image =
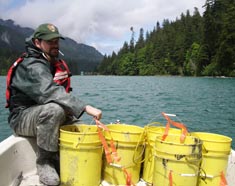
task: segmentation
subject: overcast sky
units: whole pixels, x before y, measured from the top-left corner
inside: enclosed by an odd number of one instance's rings
[[[5,19],[13,19],[17,24],[35,29],[39,24],[49,22],[55,24],[59,29],[62,34],[75,40],[79,43],[83,43],[88,45],[93,46],[103,54],[110,54],[114,51],[118,51],[122,46],[125,40],[129,42],[131,35],[130,27],[134,28],[136,40],[138,39],[139,29],[142,28],[146,31],[152,31],[158,20],[161,24],[164,18],[174,21],[176,17],[180,18],[181,13],[186,13],[186,10],[190,10],[192,16],[195,7],[197,7],[201,14],[205,11],[202,7],[206,0],[0,0],[0,18]]]

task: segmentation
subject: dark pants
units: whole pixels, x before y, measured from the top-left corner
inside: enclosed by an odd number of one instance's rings
[[[29,108],[24,110],[22,114],[17,118],[18,120],[17,125],[15,129],[15,133],[19,135],[26,136],[36,137],[37,143],[38,146],[43,149],[47,151],[51,151],[54,152],[58,151],[58,146],[59,130],[60,126],[65,124],[66,122],[66,114],[63,108],[59,105],[55,103],[47,103],[49,104],[33,106]]]

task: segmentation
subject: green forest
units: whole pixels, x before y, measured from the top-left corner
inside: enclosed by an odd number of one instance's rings
[[[122,47],[117,53],[113,52],[112,55],[105,55],[103,60],[98,67],[99,74],[108,75],[171,75],[194,76],[224,76],[235,77],[235,0],[208,0],[205,2],[203,15],[200,14],[197,8],[195,8],[192,14],[187,10],[186,13],[182,13],[175,21],[164,20],[161,24],[157,21],[155,26],[152,31],[145,31],[141,27],[136,38],[136,30],[132,27],[130,29],[131,37],[129,42],[125,41]]]
[[[8,70],[15,60],[19,57],[21,53],[19,52],[12,51],[3,49],[4,48],[0,48],[0,75],[6,75]]]

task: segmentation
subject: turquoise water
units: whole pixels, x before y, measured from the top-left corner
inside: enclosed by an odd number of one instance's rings
[[[154,121],[158,121],[165,124],[166,122],[161,115],[161,112],[172,113],[178,115],[172,120],[180,121],[184,123],[190,131],[200,131],[216,133],[228,136],[233,138],[233,149],[235,145],[235,78],[221,78],[169,77],[154,76],[148,77],[104,76],[72,76],[73,94],[88,103],[103,110],[103,117],[101,121],[106,124],[119,120],[123,123],[134,124],[142,126]],[[0,77],[0,129],[0,142],[12,133],[7,123],[7,119],[8,111],[4,108],[5,104],[5,77]],[[84,123],[92,123],[92,118],[84,114],[82,119]]]

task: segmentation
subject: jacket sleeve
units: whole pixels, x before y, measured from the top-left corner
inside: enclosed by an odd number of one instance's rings
[[[84,111],[85,106],[84,102],[73,96],[65,91],[64,87],[57,84],[53,81],[53,77],[50,70],[49,63],[47,62],[38,60],[28,64],[24,64],[20,65],[16,71],[15,77],[13,83],[12,81],[12,86],[16,87],[19,90],[28,96],[38,104],[45,104],[50,102],[54,102],[60,105],[69,113],[79,118]]]

